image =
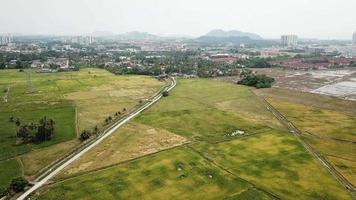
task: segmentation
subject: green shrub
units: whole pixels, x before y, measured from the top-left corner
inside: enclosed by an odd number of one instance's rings
[[[163,91],[162,94],[163,97],[168,97],[169,96],[169,92],[167,91]]]
[[[257,88],[270,88],[275,80],[274,78],[263,75],[248,74],[244,76],[243,77],[238,83],[239,84],[256,87]]]
[[[22,177],[17,177],[19,178],[14,178],[11,183],[10,186],[10,190],[11,190],[17,193],[19,192],[23,192],[25,188],[28,184],[28,181]]]
[[[80,135],[80,140],[83,141],[84,141],[90,138],[90,132],[86,130],[82,131],[82,133]]]

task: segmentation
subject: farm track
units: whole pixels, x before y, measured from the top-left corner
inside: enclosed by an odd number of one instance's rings
[[[150,107],[163,97],[162,96],[161,92],[164,88],[158,92],[146,103],[134,110],[123,118],[113,124],[97,137],[84,145],[80,147],[66,157],[59,161],[38,177],[32,187],[27,190],[16,199],[23,200],[27,198],[31,194],[38,189],[43,186],[52,178],[56,175],[91,149],[99,144],[105,139],[112,134],[119,128],[141,113],[142,112]],[[170,91],[176,86],[176,82],[174,78],[169,78],[171,79],[171,83],[165,91]]]
[[[301,138],[302,133],[303,134],[301,130],[300,130],[295,126],[281,113],[274,107],[263,97],[261,97],[257,95],[252,91],[261,101],[266,107],[280,122],[282,124],[293,134],[304,147],[315,159],[319,161],[322,166],[350,193],[355,200],[356,198],[356,193],[355,186],[351,183],[340,173],[321,155],[320,155],[308,144]]]

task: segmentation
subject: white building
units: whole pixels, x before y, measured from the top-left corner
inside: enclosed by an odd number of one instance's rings
[[[2,35],[4,36],[0,36],[0,45],[4,45],[7,44],[12,43],[12,36],[10,35]]]
[[[282,35],[281,38],[281,45],[284,47],[293,47],[297,46],[298,42],[298,36],[296,35]]]
[[[352,44],[356,45],[356,32],[354,32],[352,42]]]
[[[76,37],[72,37],[71,40],[72,43],[75,43],[87,45],[94,43],[95,41],[94,37],[90,36],[74,36]]]
[[[41,61],[37,60],[33,60],[35,61],[32,61],[31,68],[43,68],[44,66],[44,65]]]
[[[50,66],[52,64],[58,65],[61,69],[68,69],[70,67],[69,64],[69,59],[65,58],[50,58],[46,63],[47,66]]]

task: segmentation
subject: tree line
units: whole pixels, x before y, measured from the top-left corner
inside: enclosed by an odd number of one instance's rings
[[[22,141],[24,143],[34,142],[35,143],[39,143],[50,140],[53,138],[55,130],[55,124],[54,120],[45,116],[40,119],[37,124],[33,122],[27,123],[22,123],[19,118],[15,119],[12,115],[9,120],[11,122],[15,123],[15,124],[18,128],[17,132],[16,133],[16,137]]]

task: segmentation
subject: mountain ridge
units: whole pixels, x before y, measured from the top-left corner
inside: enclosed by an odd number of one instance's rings
[[[254,33],[247,32],[243,32],[238,30],[230,30],[226,31],[221,29],[215,29],[202,36],[203,37],[212,37],[223,38],[240,37],[247,37],[254,40],[260,40],[264,39],[259,35]]]

